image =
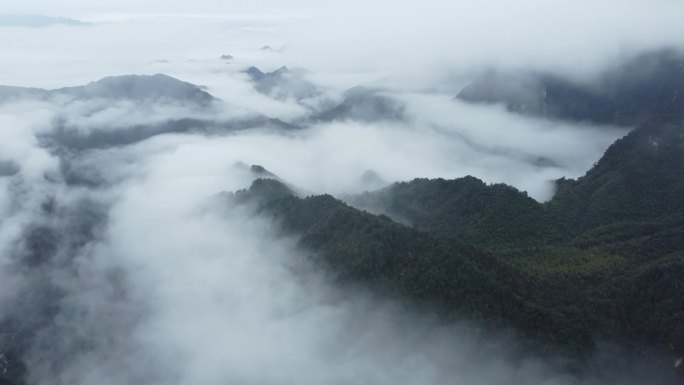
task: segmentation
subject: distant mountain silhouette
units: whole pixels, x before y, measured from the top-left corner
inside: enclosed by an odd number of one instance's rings
[[[265,73],[253,66],[243,71],[249,78],[258,92],[280,100],[293,99],[299,101],[320,96],[321,92],[314,84],[304,79],[303,74],[299,71],[293,71],[284,66],[274,71]]]
[[[23,98],[44,99],[59,96],[66,96],[78,99],[87,99],[98,98],[118,100],[149,101],[169,101],[185,103],[192,103],[206,106],[217,100],[198,86],[161,74],[155,75],[130,75],[106,77],[83,86],[69,87],[50,90],[29,88],[0,86],[0,102]]]
[[[56,17],[41,15],[0,15],[0,26],[11,27],[29,27],[34,28],[56,26],[54,25],[77,26],[86,26],[91,24],[78,20],[62,17]]]
[[[365,122],[392,121],[404,120],[404,104],[398,101],[389,96],[383,95],[382,91],[363,87],[355,87],[345,92],[343,101],[339,104],[331,108],[314,115],[310,120],[327,122],[332,121],[342,121],[349,120]]]
[[[101,99],[115,101],[129,101],[147,103],[163,106],[169,104],[176,106],[189,107],[207,111],[207,118],[193,116],[169,118],[156,123],[136,124],[126,123],[121,126],[116,126],[116,122],[109,122],[112,126],[105,129],[94,127],[86,131],[70,126],[69,120],[58,117],[53,121],[54,129],[40,134],[40,139],[48,146],[78,150],[113,147],[131,144],[162,134],[171,133],[190,133],[219,134],[258,127],[270,127],[280,129],[291,129],[297,127],[256,113],[234,118],[218,120],[210,113],[218,100],[198,86],[164,75],[133,75],[106,77],[83,86],[61,88],[50,90],[30,88],[0,86],[0,104],[22,99],[52,101],[59,103],[74,101],[85,101]]]
[[[198,103],[199,104],[208,104],[216,99],[198,86],[162,74],[152,75],[131,75],[107,77],[83,86],[58,89],[51,92],[67,94],[80,98],[99,98],[141,100],[166,100]]]
[[[525,114],[557,119],[605,124],[633,126],[653,120],[676,122],[684,118],[684,55],[674,50],[663,50],[640,55],[617,67],[608,69],[593,79],[581,82],[546,73],[519,73],[509,74],[490,71],[477,78],[460,92],[457,97],[462,100],[475,103],[502,103],[511,111]]]

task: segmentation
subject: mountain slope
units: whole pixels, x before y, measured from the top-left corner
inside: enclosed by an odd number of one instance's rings
[[[396,183],[384,189],[347,198],[353,205],[378,213],[387,215],[422,230],[454,235],[469,241],[489,246],[521,247],[568,240],[590,230],[608,226],[641,222],[648,223],[673,220],[684,216],[684,124],[651,123],[643,125],[609,147],[604,155],[586,175],[576,180],[561,179],[557,181],[557,193],[550,202],[540,204],[514,188],[500,184],[488,185],[472,176],[448,181],[440,179],[417,179],[408,183]]]
[[[345,281],[361,282],[401,298],[420,302],[451,316],[456,314],[516,327],[527,335],[550,346],[560,346],[569,357],[584,358],[599,340],[607,339],[623,346],[654,346],[663,354],[684,355],[684,347],[678,342],[684,338],[684,290],[684,201],[681,197],[684,168],[684,127],[680,125],[644,125],[613,145],[591,171],[577,181],[561,180],[559,194],[546,204],[538,203],[515,189],[504,185],[487,185],[472,177],[452,181],[419,179],[349,199],[353,202],[385,213],[414,228],[350,207],[330,196],[297,197],[280,181],[257,181],[250,190],[236,193],[235,201],[256,203],[259,211],[277,218],[285,232],[301,235],[301,245]]]
[[[571,228],[566,227],[566,231],[571,232],[583,231],[600,226],[629,221],[645,221],[668,216],[684,216],[684,145],[684,126],[680,124],[655,122],[644,125],[610,146],[606,153],[586,175],[576,181],[562,180],[558,181],[558,193],[548,205],[548,209],[566,221]]]
[[[546,232],[543,207],[526,194],[504,184],[488,185],[475,177],[469,176],[454,180],[433,179],[416,179],[407,183],[397,183],[376,192],[369,192],[347,198],[351,204],[369,211],[387,215],[401,222],[406,223],[418,229],[445,235],[455,236],[468,242],[483,246],[506,245],[527,245],[538,244]]]
[[[590,335],[583,325],[576,323],[576,315],[544,307],[537,294],[541,289],[529,275],[495,256],[452,238],[415,230],[392,221],[384,216],[377,216],[355,209],[328,195],[300,198],[295,196],[287,186],[278,181],[259,179],[248,190],[240,191],[230,197],[233,202],[253,204],[258,212],[272,216],[285,233],[300,235],[300,247],[311,253],[314,261],[335,274],[340,282],[360,284],[375,289],[392,297],[411,301],[438,311],[448,317],[479,319],[491,325],[505,326],[512,325],[542,346],[560,349],[576,359],[581,359],[594,348]]]

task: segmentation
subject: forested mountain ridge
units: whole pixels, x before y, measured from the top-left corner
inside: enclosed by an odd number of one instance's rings
[[[76,100],[93,99],[120,100],[178,102],[205,107],[218,100],[198,86],[163,74],[154,75],[133,75],[111,76],[79,86],[47,90],[47,89],[0,86],[0,102],[4,102],[29,97],[37,99],[62,98],[71,98]]]
[[[541,204],[515,188],[502,184],[488,185],[473,176],[453,180],[433,179],[416,179],[410,182],[396,183],[384,189],[348,197],[348,201],[353,205],[378,214],[384,214],[422,230],[456,235],[460,238],[486,246],[521,246],[541,245],[569,239],[583,232],[603,226],[636,221],[650,222],[656,220],[684,216],[684,126],[670,123],[652,123],[640,127],[610,146],[604,155],[586,175],[576,180],[562,179],[556,181],[557,192],[550,202]]]
[[[662,217],[684,215],[684,128],[681,124],[654,122],[642,126],[609,147],[605,154],[587,174],[576,181],[562,180],[558,182],[558,193],[548,205],[550,209],[556,211],[563,217],[572,219],[572,225],[581,231],[605,225],[626,221],[644,221]]]
[[[614,144],[588,173],[577,180],[558,180],[558,193],[549,203],[538,203],[514,188],[500,184],[488,185],[471,176],[451,181],[419,179],[348,199],[353,204],[395,217],[396,223],[383,214],[378,216],[351,207],[330,196],[296,197],[283,183],[273,180],[257,180],[250,189],[236,193],[233,198],[239,202],[257,202],[258,211],[275,217],[286,232],[301,235],[301,246],[323,260],[338,276],[378,287],[395,295],[428,304],[445,313],[490,320],[499,325],[511,325],[545,344],[559,346],[569,356],[580,359],[591,353],[597,341],[604,339],[627,345],[639,343],[659,348],[664,354],[683,355],[684,317],[684,201],[682,193],[684,170],[684,130],[680,124],[653,124],[642,126]]]
[[[538,244],[546,230],[543,223],[545,214],[543,206],[523,192],[504,184],[489,185],[471,175],[456,180],[432,179],[415,179],[409,182],[400,182],[380,190],[347,197],[350,204],[374,213],[387,215],[398,221],[424,231],[455,236],[466,241],[484,246],[497,245],[516,246]]]
[[[576,180],[560,179],[556,196],[547,203],[537,203],[512,187],[486,184],[471,177],[451,181],[437,180],[418,180],[393,185],[383,190],[352,197],[350,201],[407,222],[422,230],[454,235],[471,243],[483,246],[544,282],[548,289],[543,293],[549,301],[582,310],[587,323],[605,335],[626,336],[654,341],[663,346],[681,337],[684,320],[684,286],[682,282],[684,262],[684,125],[654,122],[640,127],[615,143],[586,175]],[[567,298],[553,298],[555,293]]]
[[[300,246],[311,253],[311,260],[334,274],[340,283],[360,283],[391,297],[411,301],[438,311],[449,318],[459,317],[464,314],[492,325],[505,326],[512,325],[538,343],[542,341],[555,349],[561,349],[576,359],[581,359],[594,347],[590,335],[564,315],[554,314],[543,306],[537,294],[541,289],[529,275],[506,261],[455,238],[419,231],[395,222],[384,216],[378,216],[356,209],[329,195],[322,195],[299,198],[283,183],[274,179],[257,179],[248,190],[242,190],[229,197],[230,201],[254,206],[259,213],[272,216],[286,234],[300,235]]]

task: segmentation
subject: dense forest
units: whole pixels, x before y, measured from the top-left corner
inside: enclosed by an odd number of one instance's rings
[[[651,346],[666,357],[677,357],[684,353],[684,242],[684,126],[670,123],[644,124],[614,144],[586,175],[576,180],[556,180],[557,192],[550,202],[540,203],[512,187],[501,184],[489,185],[471,176],[455,180],[421,179],[346,198],[347,203],[328,195],[299,197],[286,184],[275,179],[257,179],[249,189],[232,194],[230,200],[255,206],[256,210],[270,214],[278,220],[284,232],[301,235],[300,245],[311,253],[311,258],[332,270],[341,281],[365,285],[391,295],[427,306],[450,318],[474,318],[495,326],[513,326],[534,341],[535,349],[559,352],[581,367],[600,341],[610,341],[622,346]]]

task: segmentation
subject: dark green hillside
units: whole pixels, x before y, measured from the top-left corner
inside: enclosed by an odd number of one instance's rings
[[[537,295],[543,290],[531,276],[496,256],[450,237],[418,231],[395,222],[384,216],[377,216],[351,207],[329,195],[300,198],[293,195],[283,183],[271,179],[259,179],[247,190],[237,192],[233,197],[234,201],[256,203],[258,211],[271,215],[278,221],[285,232],[301,235],[300,246],[313,253],[312,258],[334,273],[343,282],[355,282],[367,285],[393,297],[408,299],[435,309],[449,317],[468,317],[486,321],[491,325],[511,325],[537,341],[562,350],[576,358],[581,358],[592,349],[593,343],[587,329],[577,321],[576,313],[546,308]]]
[[[301,244],[342,279],[365,283],[401,298],[416,300],[448,314],[487,320],[496,325],[511,325],[549,346],[561,346],[565,352],[576,358],[591,352],[596,341],[604,338],[622,345],[654,346],[665,352],[684,350],[674,342],[684,338],[684,128],[678,125],[644,125],[615,143],[585,176],[576,180],[560,180],[557,196],[542,205],[516,189],[500,184],[488,185],[471,176],[455,180],[419,179],[348,199],[354,205],[387,215],[374,215],[351,207],[330,196],[295,197],[285,185],[273,180],[258,180],[250,190],[235,194],[238,202],[259,202],[258,209],[278,219],[285,231],[301,235]]]
[[[551,214],[555,215],[555,220],[566,224],[566,231],[572,234],[601,226],[612,225],[623,222],[642,222],[656,219],[663,220],[667,217],[684,215],[684,126],[673,124],[658,124],[653,123],[641,127],[613,144],[598,163],[583,177],[576,181],[562,180],[558,183],[558,192],[547,208]]]
[[[684,126],[672,124],[651,124],[640,127],[613,144],[595,166],[584,176],[576,180],[562,179],[557,181],[557,194],[550,202],[540,204],[515,188],[501,184],[488,185],[476,178],[470,176],[453,180],[433,179],[418,179],[405,183],[397,183],[381,190],[351,197],[347,200],[353,205],[373,212],[386,215],[421,230],[454,236],[469,242],[488,247],[503,248],[537,246],[568,242],[577,237],[577,242],[590,245],[593,237],[601,237],[600,243],[617,241],[621,238],[634,239],[638,232],[655,232],[661,223],[668,224],[684,216]]]
[[[407,183],[398,183],[379,191],[360,195],[349,199],[352,205],[374,212],[381,213],[421,230],[454,237],[483,246],[526,246],[539,244],[551,231],[545,222],[545,212],[543,206],[515,188],[502,184],[488,185],[476,178],[469,176],[454,180],[433,179],[416,179]]]

